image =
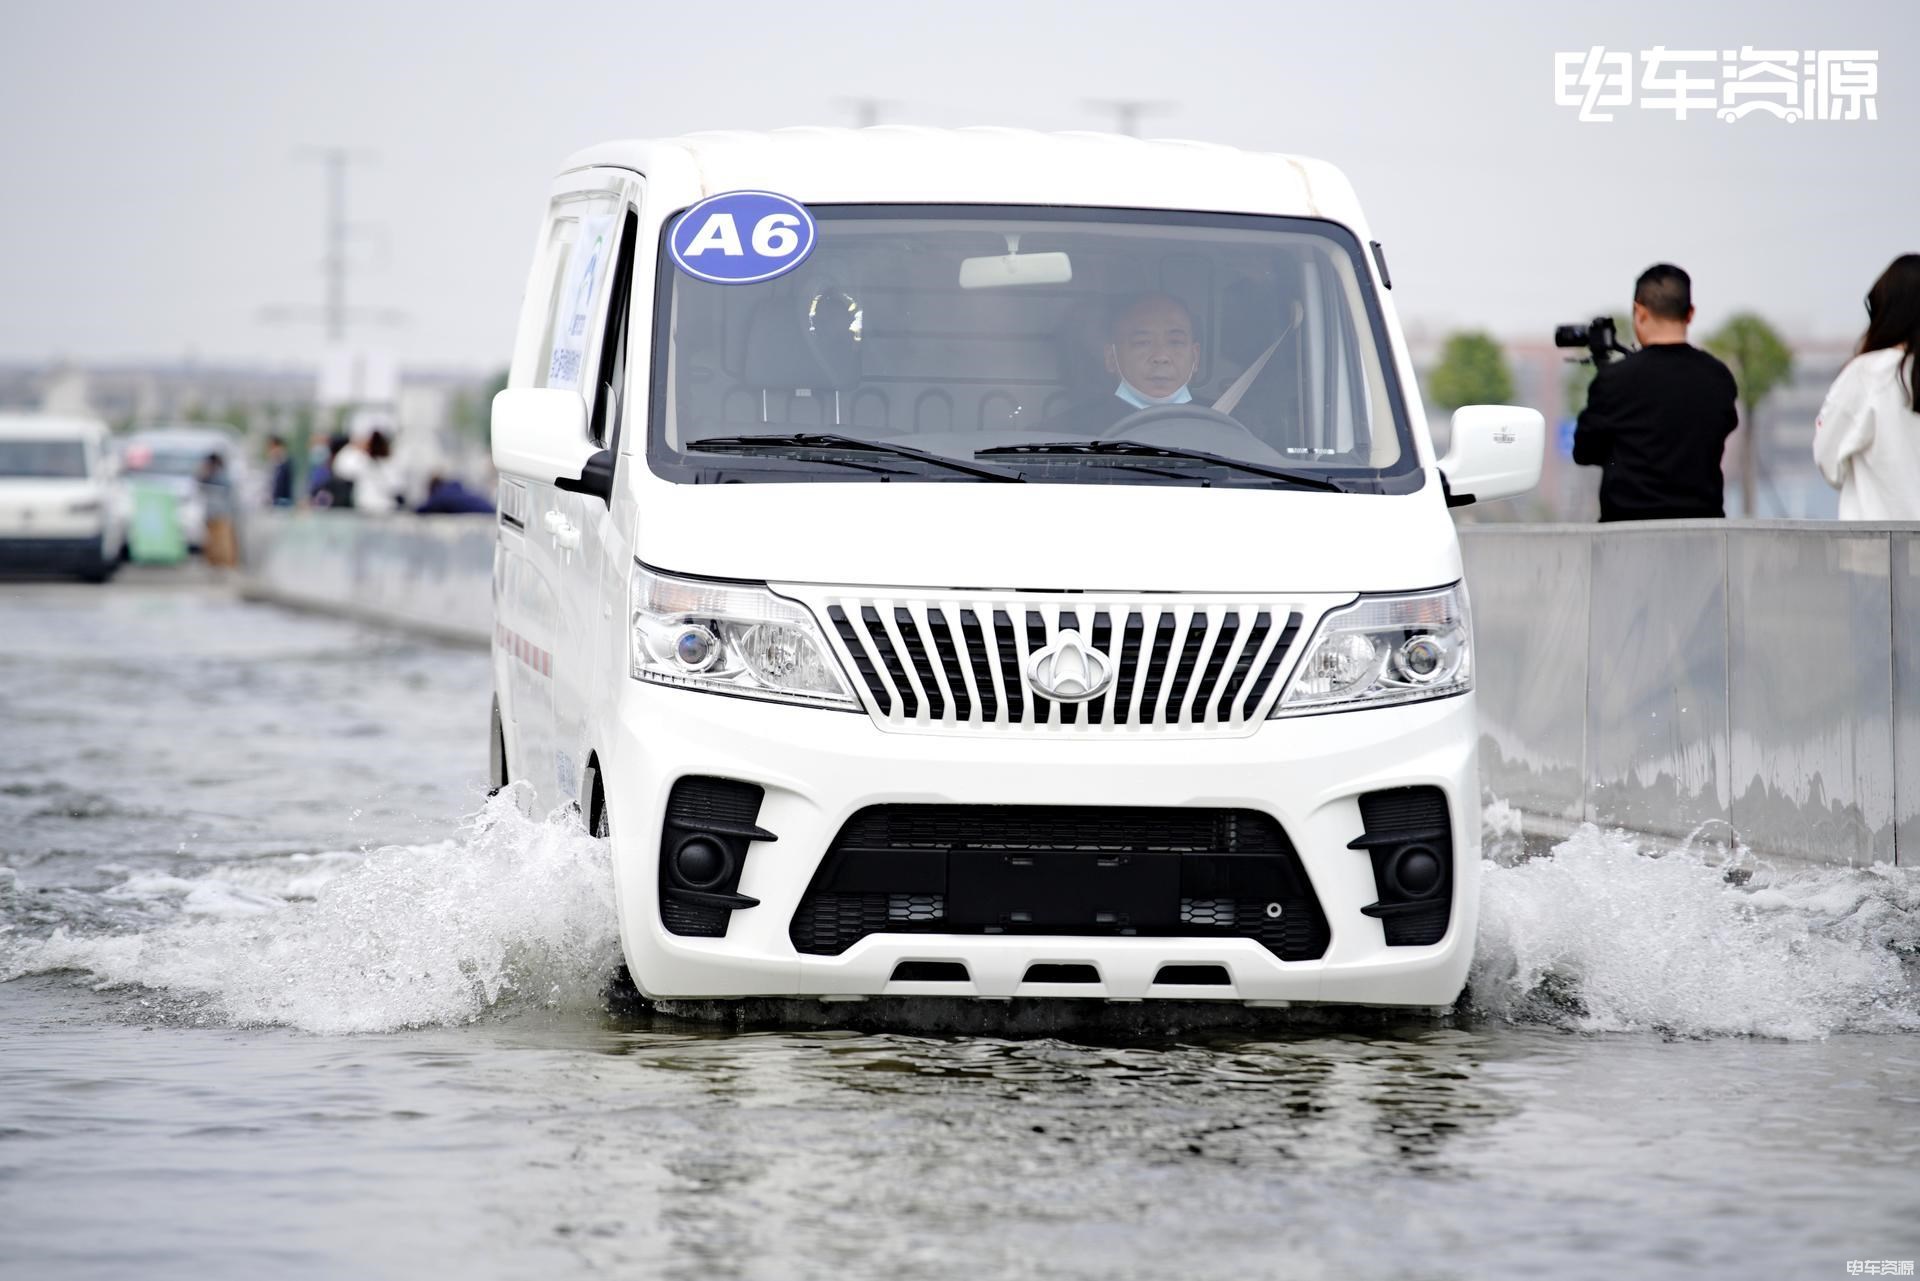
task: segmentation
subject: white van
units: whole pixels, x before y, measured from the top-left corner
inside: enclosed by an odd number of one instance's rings
[[[493,782],[527,781],[543,805],[575,802],[612,846],[625,959],[645,998],[1051,997],[1447,1005],[1463,987],[1475,934],[1479,826],[1471,629],[1450,505],[1514,495],[1538,481],[1542,417],[1512,406],[1459,410],[1448,457],[1435,460],[1383,259],[1344,176],[1318,161],[1196,144],[988,129],[712,133],[601,146],[574,156],[554,183],[535,249],[508,387],[493,402],[493,454],[501,476],[495,584]]]
[[[125,549],[128,515],[104,424],[92,419],[40,415],[0,414],[0,575],[31,573],[73,574],[93,582],[105,582],[117,570]]]

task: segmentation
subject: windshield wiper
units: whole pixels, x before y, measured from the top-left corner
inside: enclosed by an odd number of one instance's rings
[[[1285,482],[1300,488],[1341,493],[1348,492],[1340,485],[1324,478],[1205,451],[1157,445],[1136,441],[1112,439],[1097,439],[1086,441],[1057,441],[999,446],[977,451],[974,457],[1025,456],[1058,456],[1102,459],[1115,457],[1162,458],[1204,462]]]
[[[1025,478],[1019,474],[973,464],[926,450],[833,433],[794,433],[708,437],[693,441],[682,447],[687,451],[743,454],[800,451],[819,454],[830,454],[837,451],[855,451],[913,460],[993,481],[1023,482]],[[846,461],[827,458],[822,461]]]

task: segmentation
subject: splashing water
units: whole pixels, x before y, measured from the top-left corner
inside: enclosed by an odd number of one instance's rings
[[[1803,1040],[1839,1033],[1920,1030],[1920,1001],[1912,964],[1920,952],[1920,874],[1884,864],[1863,868],[1809,868],[1788,873],[1690,848],[1644,850],[1634,837],[1586,825],[1541,859],[1483,865],[1481,923],[1470,989],[1474,1011],[1515,1022],[1544,1022],[1583,1031],[1656,1030],[1680,1036],[1747,1035]]]
[[[103,988],[137,984],[181,1002],[183,1016],[248,1025],[273,1023],[329,1034],[466,1022],[504,1005],[587,1006],[596,1003],[619,955],[608,850],[566,812],[542,822],[525,818],[510,790],[492,798],[447,841],[354,854],[302,856],[226,865],[196,879],[136,872],[101,896],[135,908],[152,927],[129,933],[82,933],[64,925],[42,940],[0,941],[0,980],[65,970],[85,971]]]
[[[0,868],[0,979],[79,970],[101,988],[144,987],[184,1018],[248,1025],[274,1023],[327,1034],[463,1023],[507,1007],[595,1008],[619,954],[608,851],[569,813],[532,821],[510,791],[492,799],[443,843],[223,863],[200,875],[116,869],[125,879],[93,897],[67,890],[59,925],[46,938],[24,938],[7,900],[24,897],[11,870]],[[1720,853],[1642,845],[1630,836],[1585,826],[1542,858],[1520,854],[1516,813],[1490,813],[1471,1013],[1511,1022],[1541,1022],[1581,1031],[1655,1030],[1685,1036],[1746,1035],[1801,1039],[1832,1033],[1920,1030],[1913,961],[1920,956],[1920,873],[1885,865],[1778,872],[1744,859],[1732,864],[1752,881],[1736,885]],[[92,897],[94,917],[75,903]]]

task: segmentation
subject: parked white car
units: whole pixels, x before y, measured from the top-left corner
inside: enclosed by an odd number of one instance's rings
[[[1471,625],[1450,506],[1520,493],[1538,481],[1545,429],[1533,410],[1481,405],[1455,414],[1450,455],[1436,460],[1381,255],[1343,174],[1323,162],[1194,144],[1010,131],[889,129],[706,134],[595,147],[561,166],[538,237],[508,387],[493,402],[493,451],[502,480],[495,582],[493,781],[525,781],[543,806],[574,802],[612,845],[624,955],[646,998],[953,996],[1446,1005],[1461,991],[1475,941],[1479,823]]]
[[[117,481],[106,425],[88,418],[0,414],[0,574],[39,573],[72,574],[93,582],[106,582],[117,569],[125,549],[128,509]]]

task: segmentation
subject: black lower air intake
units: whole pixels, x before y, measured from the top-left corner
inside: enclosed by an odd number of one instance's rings
[[[1447,932],[1453,888],[1453,857],[1449,812],[1444,794],[1438,787],[1422,786],[1365,793],[1358,802],[1366,832],[1348,847],[1370,855],[1378,899],[1361,910],[1381,921],[1388,946],[1421,946],[1439,942]]]
[[[718,778],[690,776],[675,781],[668,800],[659,861],[660,912],[663,925],[671,933],[682,936],[724,937],[732,911],[758,906],[757,900],[737,892],[749,843],[778,839],[755,823],[764,793],[758,785]]]
[[[1277,820],[1263,812],[1233,809],[935,804],[889,804],[862,808],[838,832],[790,922],[789,937],[801,955],[839,955],[870,934],[1139,936],[1173,938],[1251,938],[1285,961],[1318,959],[1330,944],[1329,924],[1290,840]]]

